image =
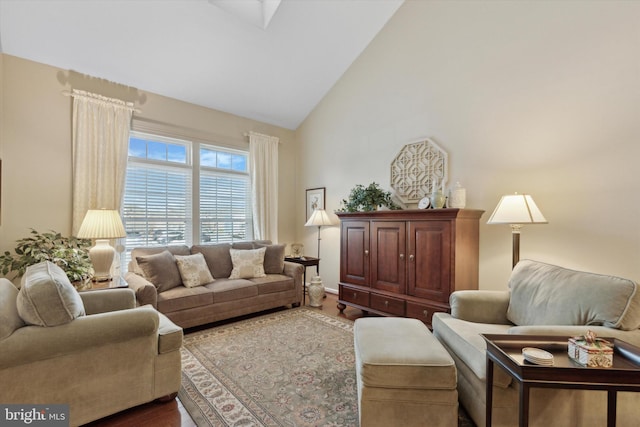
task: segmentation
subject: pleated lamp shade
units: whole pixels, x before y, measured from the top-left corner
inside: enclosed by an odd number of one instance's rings
[[[114,210],[101,209],[97,210],[88,210],[77,234],[78,238],[87,238],[96,239],[96,245],[90,249],[89,253],[94,269],[94,281],[100,281],[111,280],[111,269],[115,254],[115,250],[109,243],[109,239],[125,237],[126,233],[118,211]]]

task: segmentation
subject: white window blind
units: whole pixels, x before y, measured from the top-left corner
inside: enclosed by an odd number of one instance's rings
[[[170,244],[190,244],[192,223],[191,216],[191,170],[172,167],[131,163],[127,169],[127,176],[123,209],[123,219],[127,233],[127,249],[139,246],[162,246]]]
[[[249,178],[244,176],[226,176],[202,170],[200,177],[200,242],[230,242],[250,239],[251,222],[249,195]]]
[[[199,210],[200,226],[200,242],[229,242],[252,239],[252,215],[250,203],[250,180],[248,172],[248,153],[206,145],[202,145],[199,151],[200,171],[200,206]]]

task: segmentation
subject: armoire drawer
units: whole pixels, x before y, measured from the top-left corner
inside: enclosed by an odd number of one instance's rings
[[[415,318],[420,320],[426,324],[431,328],[432,322],[432,317],[435,312],[448,312],[447,308],[436,306],[437,305],[420,304],[412,302],[407,302],[407,317]]]
[[[387,313],[399,316],[405,316],[405,301],[401,299],[393,298],[386,296],[372,293],[370,297],[371,298],[370,303],[370,308],[377,310]]]
[[[362,306],[369,307],[369,292],[345,287],[341,287],[341,299],[347,302],[355,304]]]

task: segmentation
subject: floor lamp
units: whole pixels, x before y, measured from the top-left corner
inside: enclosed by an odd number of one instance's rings
[[[510,224],[512,231],[512,269],[519,262],[520,243],[520,231],[523,224],[544,224],[548,223],[530,195],[514,193],[516,194],[503,196],[492,214],[487,224]]]
[[[305,226],[318,226],[318,248],[317,253],[318,259],[320,257],[321,226],[328,226],[333,225],[333,222],[329,216],[324,209],[315,209],[309,219],[305,224]],[[319,273],[319,267],[318,270]]]
[[[126,233],[118,211],[114,210],[99,209],[97,210],[88,210],[77,234],[77,237],[95,239],[95,246],[90,249],[89,254],[94,270],[93,281],[108,281],[112,279],[111,270],[115,254],[115,250],[109,243],[110,239],[125,237]]]
[[[308,287],[309,301],[309,305],[313,307],[322,307],[322,300],[325,295],[324,286],[322,285],[322,281],[319,275],[319,262],[318,260],[317,269],[318,275],[314,277]],[[324,209],[315,209],[309,219],[305,224],[305,226],[318,226],[318,248],[317,257],[320,259],[321,226],[326,226],[333,225],[333,222]]]

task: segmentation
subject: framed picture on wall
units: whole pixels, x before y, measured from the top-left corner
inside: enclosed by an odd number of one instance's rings
[[[321,188],[306,189],[306,221],[308,221],[312,214],[315,209],[325,209],[325,197],[326,187],[319,187]]]

